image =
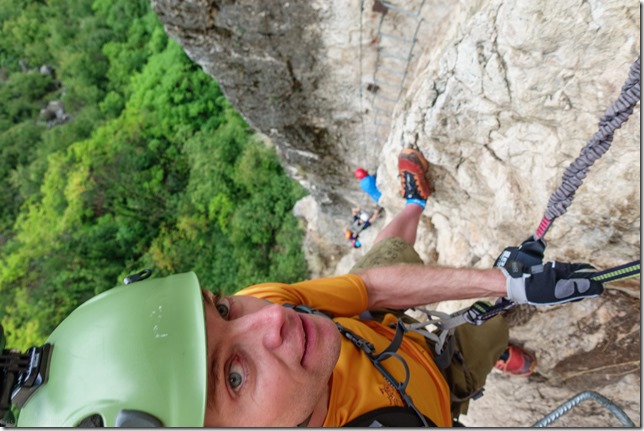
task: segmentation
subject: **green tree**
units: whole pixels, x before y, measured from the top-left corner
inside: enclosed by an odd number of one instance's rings
[[[307,270],[301,247],[302,232],[291,212],[295,202],[305,194],[300,186],[286,177],[274,151],[266,147],[228,103],[217,84],[186,56],[177,44],[168,39],[146,0],[55,0],[41,1],[0,0],[0,25],[19,36],[13,44],[4,38],[0,44],[0,183],[6,192],[0,198],[0,299],[0,318],[12,345],[23,349],[42,340],[81,302],[120,283],[124,275],[151,267],[157,276],[194,270],[204,287],[229,294],[249,284],[270,279],[293,283],[306,277]],[[56,127],[46,127],[38,115],[48,101],[61,99],[72,120]],[[54,76],[22,70],[19,61],[26,52],[30,69],[46,61],[55,69]]]

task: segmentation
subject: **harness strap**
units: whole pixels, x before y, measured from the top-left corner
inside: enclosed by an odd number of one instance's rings
[[[410,375],[409,368],[405,360],[397,353],[403,338],[404,334],[407,330],[401,318],[399,318],[396,325],[396,331],[393,339],[389,345],[380,354],[374,354],[374,345],[343,326],[339,323],[335,322],[341,334],[350,340],[359,348],[364,351],[371,362],[379,371],[391,386],[395,388],[403,400],[404,403],[416,413],[425,427],[430,426],[424,416],[416,407],[412,399],[406,391],[409,381]],[[405,371],[405,378],[403,382],[398,382],[382,364],[383,361],[392,357],[398,359],[402,365]]]
[[[416,408],[411,397],[406,392],[410,377],[409,368],[404,358],[396,353],[400,347],[404,334],[407,330],[399,317],[396,327],[396,331],[393,339],[389,345],[381,352],[376,355],[374,345],[367,340],[354,333],[339,323],[334,321],[335,324],[341,334],[352,342],[357,347],[364,352],[375,367],[383,376],[388,383],[396,389],[405,404],[417,414],[424,427],[430,427],[430,424],[422,413]],[[405,378],[403,382],[398,382],[382,364],[383,361],[392,357],[398,359],[401,363],[405,371]],[[314,314],[330,318],[332,317],[306,305],[300,305],[284,304],[285,307],[292,308],[298,312],[309,314]]]
[[[343,425],[343,427],[359,427],[363,428],[389,427],[419,427],[423,426],[415,412],[411,411],[409,408],[397,406],[390,406],[373,410],[366,413]],[[437,427],[430,419],[426,418],[431,427]]]

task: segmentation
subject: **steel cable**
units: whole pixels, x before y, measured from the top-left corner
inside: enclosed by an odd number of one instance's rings
[[[624,427],[635,427],[635,425],[622,409],[611,401],[594,391],[585,391],[576,395],[558,407],[545,417],[533,425],[533,427],[543,427],[547,426],[553,422],[571,411],[572,409],[583,401],[590,399],[597,402],[606,408],[621,422]]]

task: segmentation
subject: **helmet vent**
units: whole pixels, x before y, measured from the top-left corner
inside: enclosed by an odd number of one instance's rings
[[[152,274],[152,270],[150,269],[145,269],[137,273],[133,274],[132,274],[124,278],[124,284],[128,285],[129,284],[147,279]]]
[[[79,424],[76,426],[79,428],[89,428],[104,427],[104,424],[103,419],[100,415],[96,414],[87,417],[81,420]]]
[[[115,427],[134,428],[163,427],[163,423],[155,417],[145,412],[136,410],[122,410],[117,414]]]

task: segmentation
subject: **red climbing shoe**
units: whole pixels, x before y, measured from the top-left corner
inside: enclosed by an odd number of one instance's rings
[[[429,164],[422,154],[418,151],[410,148],[403,149],[398,158],[398,165],[401,183],[401,194],[406,199],[412,199],[427,200],[431,193],[431,188],[426,176]]]
[[[518,346],[511,344],[509,344],[507,348],[496,363],[495,368],[505,373],[515,376],[527,377],[532,374],[536,365],[536,359],[533,353],[527,351]]]

